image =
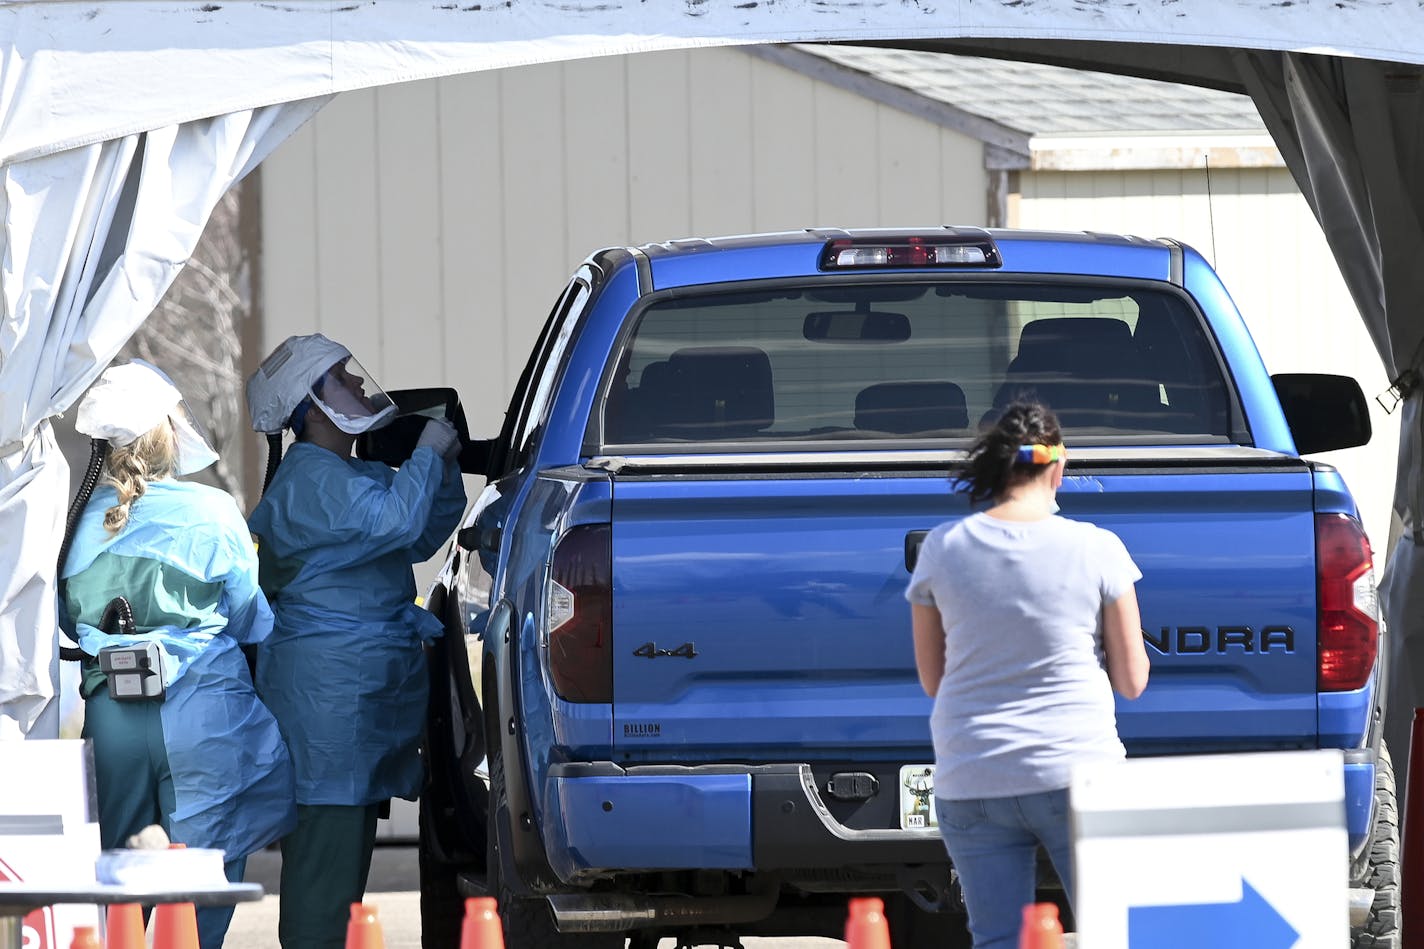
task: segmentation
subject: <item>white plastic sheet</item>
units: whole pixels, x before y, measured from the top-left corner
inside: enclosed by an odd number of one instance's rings
[[[44,420],[72,405],[155,306],[191,253],[220,195],[316,111],[325,100],[309,100],[197,121],[0,167],[0,221],[4,252],[0,265],[0,487],[0,633],[0,739],[26,735],[56,737],[58,716],[55,708],[57,615],[54,574],[68,499],[68,468]]]
[[[55,605],[52,578],[65,512],[64,500],[69,488],[69,469],[48,424],[41,426],[25,444],[0,459],[0,537],[6,538],[0,545],[0,740],[26,736],[57,737],[59,722],[58,703],[54,701],[59,661],[55,640]]]

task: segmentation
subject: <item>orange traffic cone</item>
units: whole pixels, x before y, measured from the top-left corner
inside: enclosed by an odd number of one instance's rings
[[[70,945],[70,949],[102,949],[95,927],[80,926],[75,928],[73,938]]]
[[[147,949],[144,920],[141,906],[135,903],[110,905],[106,910],[105,943],[107,949]]]
[[[153,949],[199,949],[199,944],[194,903],[169,903],[157,905],[154,909],[153,918]]]
[[[154,909],[153,920],[153,949],[199,949],[195,909],[192,903],[158,904]],[[167,849],[183,849],[187,846],[183,843],[170,843]]]
[[[502,926],[496,900],[491,897],[471,897],[466,899],[460,949],[504,949]]]
[[[1064,932],[1059,917],[1059,909],[1055,903],[1036,903],[1023,906],[1023,920],[1019,942],[1019,949],[1064,949]]]
[[[351,915],[348,925],[346,949],[385,949],[382,929],[378,917],[377,908],[373,905],[354,903],[351,906]]]
[[[847,949],[890,949],[890,941],[887,921],[885,917],[883,900],[877,897],[859,897],[850,899],[845,938]]]

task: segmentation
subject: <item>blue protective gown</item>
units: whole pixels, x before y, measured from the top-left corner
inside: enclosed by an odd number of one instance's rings
[[[293,770],[275,719],[257,697],[240,644],[258,644],[269,634],[274,618],[257,584],[257,560],[249,532],[231,496],[215,488],[189,482],[155,481],[131,507],[128,523],[114,536],[102,527],[106,510],[118,501],[112,484],[97,488],[78,521],[63,575],[66,579],[63,620],[90,656],[107,646],[153,641],[162,649],[167,693],[160,707],[163,737],[176,803],[166,828],[173,839],[191,846],[226,850],[228,860],[238,859],[286,835],[295,825]],[[96,628],[108,601],[121,594],[131,601],[139,635],[109,635]]]
[[[422,777],[418,752],[429,695],[423,644],[443,633],[440,620],[417,605],[412,564],[431,558],[457,525],[466,501],[459,465],[422,446],[397,470],[378,462],[347,457],[301,441],[290,448],[248,524],[258,539],[261,583],[277,616],[273,634],[263,643],[258,656],[258,690],[279,721],[293,756],[299,805],[370,805],[393,797],[416,798]]]

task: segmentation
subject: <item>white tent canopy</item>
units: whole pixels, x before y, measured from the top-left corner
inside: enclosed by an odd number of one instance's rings
[[[1169,4],[1048,0],[1012,4],[961,0],[781,0],[751,4],[737,0],[403,0],[161,1],[155,0],[0,2],[0,164],[196,119],[376,85],[568,58],[731,43],[1002,38],[1067,40],[1202,47],[1279,50],[1424,64],[1424,7],[1408,0],[1305,0],[1287,5],[1271,0],[1201,0]],[[1181,58],[1183,79],[1199,75],[1194,56],[1169,52],[1144,59],[1159,74]]]
[[[195,245],[217,198],[334,93],[382,84],[561,59],[705,45],[777,42],[867,42],[1020,57],[1250,92],[1323,226],[1386,366],[1406,397],[1396,509],[1409,527],[1393,555],[1386,586],[1398,678],[1391,697],[1405,738],[1424,670],[1406,602],[1424,596],[1421,467],[1424,418],[1414,374],[1420,369],[1424,282],[1411,265],[1420,259],[1424,184],[1420,179],[1424,5],[1404,0],[1197,0],[1184,4],[898,0],[766,0],[495,0],[280,0],[119,0],[0,2],[0,538],[0,737],[54,736],[55,570],[69,474],[45,420],[67,410],[157,303]],[[1408,747],[1395,736],[1397,760]]]

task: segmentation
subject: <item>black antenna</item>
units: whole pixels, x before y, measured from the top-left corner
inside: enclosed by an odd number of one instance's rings
[[[1211,180],[1209,152],[1203,155],[1206,175],[1206,182],[1211,243],[1211,264],[1214,269],[1217,262],[1216,254],[1214,212],[1214,201]]]

